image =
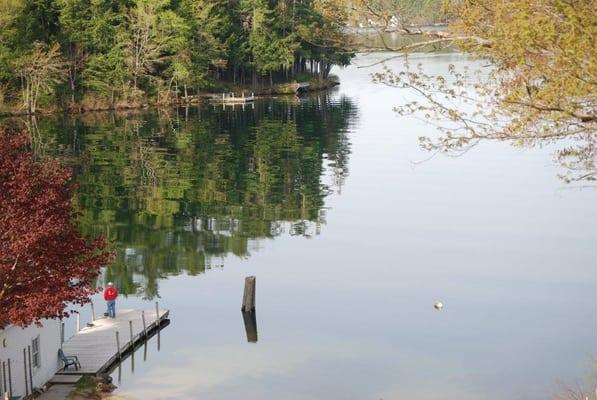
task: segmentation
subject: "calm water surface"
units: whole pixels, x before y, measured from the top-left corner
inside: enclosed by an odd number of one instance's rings
[[[419,148],[417,137],[437,134],[432,127],[410,117],[397,117],[391,107],[412,98],[412,93],[372,84],[369,74],[381,68],[335,70],[342,83],[337,91],[303,98],[267,100],[246,108],[203,108],[163,112],[39,121],[39,129],[49,141],[48,150],[63,154],[76,169],[80,186],[81,228],[87,233],[105,233],[117,249],[117,259],[105,272],[104,280],[113,280],[128,297],[120,299],[119,308],[152,307],[155,300],[171,310],[171,324],[161,333],[159,353],[156,338],[149,343],[145,362],[142,349],[113,373],[122,396],[138,399],[546,399],[561,390],[558,382],[574,383],[586,375],[597,352],[595,306],[597,302],[597,229],[597,189],[564,184],[557,176],[561,167],[552,161],[558,143],[523,149],[499,142],[482,143],[460,158],[438,156],[418,164],[430,155]],[[257,343],[248,343],[240,307],[244,276],[257,276]],[[449,63],[477,65],[460,55],[417,55],[430,72],[446,72]],[[361,66],[381,58],[371,53],[356,60]],[[440,313],[432,307],[438,299],[446,306]]]

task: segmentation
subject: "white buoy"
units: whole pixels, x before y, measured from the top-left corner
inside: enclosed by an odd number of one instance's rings
[[[438,301],[439,302],[435,302],[434,307],[437,310],[442,310],[443,308],[443,303],[442,303]]]

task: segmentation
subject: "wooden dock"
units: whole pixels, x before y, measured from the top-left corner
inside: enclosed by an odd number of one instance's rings
[[[81,366],[78,371],[71,367],[66,370],[62,369],[55,375],[96,375],[105,371],[126,352],[133,349],[135,344],[145,340],[148,335],[160,326],[165,325],[169,314],[169,310],[159,309],[156,315],[156,309],[152,310],[118,310],[116,318],[112,319],[103,317],[93,321],[93,326],[88,326],[82,329],[69,339],[64,342],[62,347],[66,356],[78,356]]]
[[[211,101],[227,104],[242,104],[251,103],[255,101],[255,97],[252,92],[250,96],[246,96],[242,91],[241,96],[237,96],[233,93],[224,93],[220,96],[214,96]]]

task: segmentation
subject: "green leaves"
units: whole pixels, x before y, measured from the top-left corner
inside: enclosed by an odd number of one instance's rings
[[[85,87],[98,94],[110,97],[112,104],[116,95],[124,89],[127,80],[129,76],[127,72],[124,56],[122,50],[117,47],[113,47],[110,51],[106,53],[93,55],[89,58],[86,69],[83,72],[83,80]]]

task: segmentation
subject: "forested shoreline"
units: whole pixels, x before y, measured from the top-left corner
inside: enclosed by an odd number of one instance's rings
[[[0,5],[0,113],[34,114],[43,111],[78,111],[142,107],[149,104],[159,105],[186,102],[204,92],[240,88],[269,91],[276,84],[298,80],[326,81],[333,65],[347,65],[355,54],[346,28],[348,11],[343,0],[291,0],[134,0],[119,2],[108,0],[7,0]]]

